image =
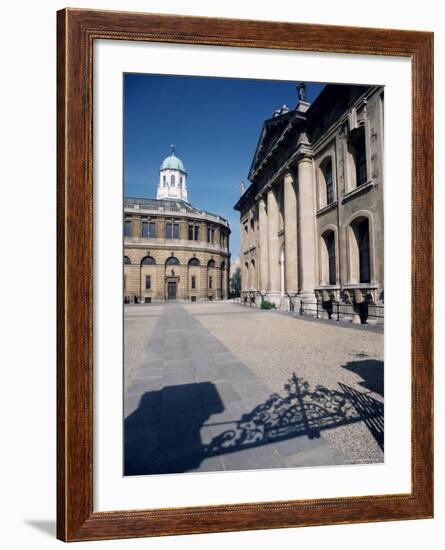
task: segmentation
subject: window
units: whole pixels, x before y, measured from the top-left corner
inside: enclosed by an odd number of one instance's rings
[[[172,256],[168,258],[165,263],[167,264],[165,265],[179,265],[179,261],[176,257]]]
[[[166,175],[163,175],[163,186],[166,187],[167,183]]]
[[[334,200],[334,189],[333,185],[332,166],[332,162],[333,161],[329,160],[326,165],[324,171],[325,180],[326,186],[326,201],[327,205],[333,204]]]
[[[196,258],[191,258],[189,262],[189,267],[195,267],[200,265],[199,260]]]
[[[209,278],[209,289],[212,289],[213,285],[213,278],[211,275]]]
[[[170,179],[171,183],[171,186],[175,186],[175,175],[171,175],[171,181]]]
[[[366,152],[365,131],[363,127],[360,128],[355,130],[350,135],[348,141],[348,147],[349,157],[352,162],[352,167],[350,164],[350,178],[351,180],[350,189],[361,186],[367,182]]]
[[[124,236],[127,237],[131,237],[132,235],[132,222],[129,220],[125,220],[124,227]]]
[[[166,226],[166,239],[179,239],[179,224],[175,223],[167,223]]]
[[[193,240],[194,238],[194,227],[193,225],[189,225],[188,228],[188,240]]]
[[[182,188],[183,184],[183,178],[181,175],[180,180],[180,185]]]
[[[214,260],[212,259],[210,260],[209,260],[208,264],[208,268],[215,268],[215,264],[216,265]]]
[[[370,228],[369,221],[367,217],[362,216],[354,220],[351,225],[350,238],[350,280],[354,283],[367,283],[371,282],[370,245],[371,247],[370,236]]]
[[[252,217],[250,221],[250,226],[253,231],[254,229],[254,220]]]
[[[328,271],[327,276],[328,274],[327,280],[330,285],[336,284],[336,268],[335,245],[335,236],[334,231],[330,231],[325,234],[324,239],[326,245],[328,264]]]
[[[194,240],[197,241],[199,240],[199,226],[195,226],[194,229]]]
[[[142,229],[141,234],[142,238],[148,238],[149,234],[149,223],[147,222],[142,222]]]
[[[156,238],[157,234],[156,227],[156,223],[154,222],[150,222],[149,227],[149,236],[152,238]]]
[[[369,223],[367,219],[365,219],[357,225],[357,236],[359,252],[359,263],[360,283],[370,283],[370,253],[369,230]]]
[[[192,276],[191,279],[191,287],[192,289],[196,289],[196,276]]]
[[[131,263],[131,261],[129,257],[128,256],[124,256],[124,264],[126,265],[130,265]]]
[[[141,265],[155,265],[156,263],[155,259],[153,257],[149,256],[145,256],[141,261]]]
[[[209,242],[211,242],[211,229],[209,228],[207,228],[207,242],[211,243]]]
[[[150,290],[151,288],[151,275],[146,275],[145,278],[145,288],[146,290]]]

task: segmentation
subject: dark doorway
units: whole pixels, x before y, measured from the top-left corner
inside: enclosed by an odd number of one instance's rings
[[[169,281],[168,284],[168,295],[167,293],[168,300],[174,300],[176,299],[177,291],[177,283],[174,281]]]

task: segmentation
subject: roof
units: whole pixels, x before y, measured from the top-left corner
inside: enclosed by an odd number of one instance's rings
[[[222,223],[229,225],[226,219],[218,215],[195,207],[185,201],[177,199],[156,199],[146,198],[124,197],[124,208],[137,208],[149,210],[166,211],[182,213],[195,214],[198,216],[208,216],[220,219]]]
[[[186,173],[183,163],[180,158],[175,155],[174,151],[172,151],[171,155],[165,158],[161,165],[160,170],[169,169],[178,170],[183,172]]]

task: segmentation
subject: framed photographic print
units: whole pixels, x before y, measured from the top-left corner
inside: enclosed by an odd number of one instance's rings
[[[432,387],[433,34],[421,32],[67,9],[58,12],[58,538],[66,541],[106,539],[433,517]]]

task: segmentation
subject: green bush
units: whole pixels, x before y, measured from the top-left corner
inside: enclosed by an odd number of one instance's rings
[[[270,310],[270,309],[274,309],[276,308],[275,304],[270,302],[266,300],[263,300],[261,303],[261,309]]]

